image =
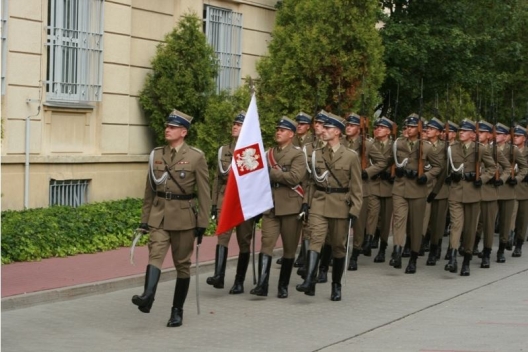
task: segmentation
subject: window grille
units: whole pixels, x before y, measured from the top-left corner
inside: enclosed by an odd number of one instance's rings
[[[226,89],[233,90],[237,88],[240,84],[241,61],[242,55],[241,45],[242,35],[242,14],[226,9],[218,8],[210,6],[206,6],[205,13],[205,31],[208,42],[214,49],[217,55],[220,70],[217,79],[217,91]]]
[[[6,90],[6,73],[7,51],[7,21],[8,17],[7,12],[8,4],[8,0],[1,0],[1,85],[0,89],[1,91],[1,95],[4,95]]]
[[[88,194],[89,180],[60,180],[50,179],[49,196],[49,205],[52,206],[57,205],[77,207],[88,202]]]
[[[74,101],[78,102],[101,101],[102,97],[103,43],[103,0],[49,0],[47,35],[47,54],[48,62],[46,88],[48,101]]]

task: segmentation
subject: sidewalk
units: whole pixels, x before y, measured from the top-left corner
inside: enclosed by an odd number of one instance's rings
[[[148,263],[148,249],[146,245],[135,249],[134,261],[135,265],[130,264],[130,248],[122,248],[115,250],[90,254],[85,254],[62,258],[51,258],[36,262],[21,262],[3,265],[1,269],[2,297],[2,310],[6,310],[25,307],[41,303],[47,303],[94,293],[103,293],[131,287],[143,285],[145,268]],[[215,252],[217,241],[216,236],[204,237],[200,250],[200,267],[202,272],[213,271]],[[162,267],[162,281],[173,279],[175,274],[172,262],[172,256],[168,253]],[[228,265],[236,265],[235,259],[238,255],[238,246],[236,240],[236,234],[233,233],[228,252]],[[255,251],[260,251],[260,231],[256,231]],[[193,269],[195,262],[195,252],[192,257]],[[280,237],[276,247],[282,247]]]

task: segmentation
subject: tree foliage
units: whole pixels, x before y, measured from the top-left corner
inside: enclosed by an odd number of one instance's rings
[[[268,48],[270,54],[258,63],[257,70],[260,76],[259,89],[259,101],[264,122],[264,133],[268,138],[274,128],[274,122],[282,115],[291,115],[301,110],[311,113],[321,108],[343,115],[351,110],[359,110],[361,106],[361,98],[364,93],[366,105],[371,107],[378,102],[377,91],[384,79],[384,66],[382,61],[383,49],[379,32],[375,28],[379,12],[378,2],[371,0],[283,0],[278,8],[276,22]]]
[[[216,85],[215,80],[218,70],[215,53],[212,47],[207,43],[206,38],[202,31],[202,20],[195,14],[188,14],[183,16],[174,30],[166,36],[164,42],[158,45],[156,55],[152,61],[152,72],[147,75],[144,87],[140,94],[139,101],[148,119],[150,127],[154,131],[157,144],[164,144],[164,123],[171,110],[176,109],[193,116],[193,126],[203,120],[207,106],[208,98],[214,93]],[[191,143],[196,137],[191,127],[189,138]]]

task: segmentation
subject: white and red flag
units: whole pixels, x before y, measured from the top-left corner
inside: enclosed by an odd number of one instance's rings
[[[258,113],[255,94],[253,94],[234,151],[231,170],[229,174],[216,233],[218,235],[235,227],[244,221],[256,216],[273,207],[273,203],[267,162],[263,145]]]

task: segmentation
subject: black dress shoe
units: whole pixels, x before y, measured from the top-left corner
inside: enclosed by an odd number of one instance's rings
[[[517,258],[522,256],[522,249],[523,241],[522,239],[518,239],[515,246],[515,249],[513,250],[512,257],[517,257]]]
[[[506,244],[503,242],[502,241],[499,245],[499,248],[497,252],[497,263],[505,263],[506,261],[506,259],[504,255],[504,251]]]
[[[445,266],[444,270],[452,273],[456,273],[458,268],[457,263],[457,251],[456,249],[452,249],[449,261]]]
[[[464,260],[462,266],[460,274],[462,276],[470,276],[470,263],[472,256],[472,254],[467,254],[467,252],[464,256]]]
[[[435,266],[436,264],[437,245],[433,244],[431,244],[430,249],[426,263],[427,266]]]
[[[356,271],[358,267],[357,264],[357,259],[351,259],[348,266],[347,270],[350,271]]]
[[[416,262],[419,254],[415,252],[411,252],[411,257],[406,268],[405,273],[408,274],[412,274],[416,273]]]
[[[341,301],[341,284],[339,283],[332,283],[331,300],[332,301]]]

